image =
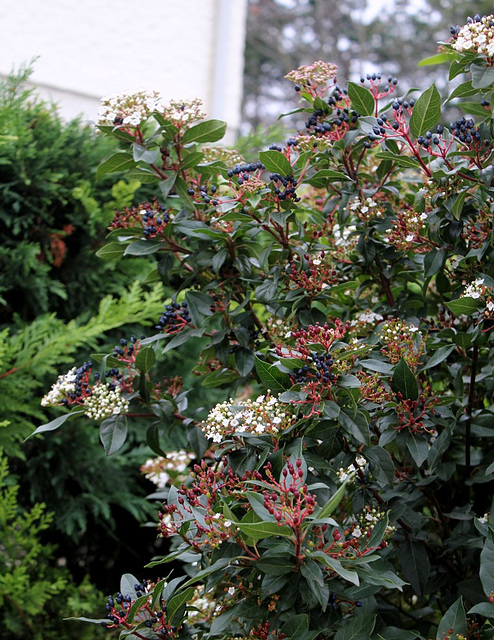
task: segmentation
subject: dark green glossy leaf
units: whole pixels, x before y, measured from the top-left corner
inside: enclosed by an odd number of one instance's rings
[[[292,171],[292,168],[289,161],[283,153],[275,150],[271,150],[258,153],[260,160],[265,166],[267,171],[277,173],[283,176],[291,175]]]
[[[410,369],[405,359],[402,357],[395,367],[391,383],[391,387],[395,393],[400,393],[404,399],[415,400],[418,398],[418,386],[416,378]]]
[[[334,637],[334,640],[369,640],[372,634],[376,621],[376,614],[368,614],[366,615],[354,616],[347,619],[343,627],[338,630]]]
[[[485,541],[480,558],[480,577],[485,594],[488,598],[494,591],[494,543],[491,537],[487,537]]]
[[[126,246],[118,242],[112,242],[106,245],[105,245],[99,249],[96,253],[97,256],[105,260],[113,260],[119,258],[124,254],[125,247]]]
[[[100,438],[107,456],[111,455],[120,449],[126,441],[128,428],[127,425],[127,418],[125,414],[115,414],[103,421],[100,426]]]
[[[441,115],[441,97],[434,83],[416,100],[410,120],[410,127],[411,131],[415,137],[423,135],[437,123]]]
[[[482,303],[479,299],[475,299],[470,297],[463,297],[446,303],[446,306],[452,311],[454,315],[458,316],[463,315],[471,316],[478,310]]]
[[[410,584],[418,597],[422,597],[427,583],[430,571],[430,563],[428,555],[423,544],[419,541],[407,539],[397,546],[398,557],[403,570],[403,576]]]
[[[261,360],[256,355],[255,360],[255,366],[256,372],[261,382],[265,389],[274,392],[284,391],[286,389],[290,387],[290,382],[288,374],[282,372],[275,366]]]
[[[451,606],[440,621],[436,635],[436,640],[444,640],[445,637],[455,637],[459,635],[467,636],[467,622],[461,596]]]
[[[136,368],[141,372],[146,373],[153,367],[156,361],[156,355],[154,349],[151,347],[147,347],[140,350],[136,357],[135,364]]]
[[[135,163],[131,154],[121,151],[115,153],[106,160],[104,161],[97,167],[96,177],[97,181],[107,174],[121,172],[135,166]]]
[[[182,140],[184,144],[188,144],[192,142],[202,143],[211,142],[215,142],[222,139],[226,131],[227,124],[225,122],[218,120],[210,120],[201,122],[187,129],[184,134]]]
[[[349,97],[351,101],[353,109],[363,116],[373,116],[376,104],[374,98],[368,89],[361,85],[349,81],[347,88]]]

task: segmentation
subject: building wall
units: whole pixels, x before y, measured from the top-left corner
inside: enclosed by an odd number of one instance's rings
[[[240,124],[240,113],[247,0],[97,0],[18,0],[14,2],[4,0],[0,5],[0,23],[2,30],[0,41],[0,75],[6,75],[21,64],[37,57],[31,79],[43,97],[55,99],[64,117],[73,117],[81,113],[86,119],[95,120],[101,96],[137,89],[157,89],[167,99],[202,98],[206,115],[228,121],[230,139]]]

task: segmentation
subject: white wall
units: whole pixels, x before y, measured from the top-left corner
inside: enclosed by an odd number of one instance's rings
[[[95,120],[101,96],[136,89],[157,89],[168,99],[202,98],[207,115],[225,120],[229,123],[231,137],[240,124],[240,113],[247,0],[0,0],[0,23],[2,30],[0,41],[0,75],[5,75],[32,58],[38,56],[31,79],[44,97],[51,97],[58,103],[63,117],[73,117],[81,112],[86,119]]]

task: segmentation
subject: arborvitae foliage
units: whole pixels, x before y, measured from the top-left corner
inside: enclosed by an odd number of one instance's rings
[[[93,256],[104,237],[106,227],[116,206],[130,205],[141,183],[134,180],[112,184],[108,179],[97,182],[94,177],[97,165],[115,147],[112,143],[95,134],[92,128],[78,120],[64,122],[58,115],[54,106],[38,99],[33,91],[23,88],[30,71],[25,70],[0,82],[0,232],[2,239],[0,250],[0,323],[10,322],[14,313],[29,321],[43,312],[56,311],[59,317],[72,318],[84,310],[94,311],[102,293],[116,292],[126,285],[132,271],[125,266],[117,270]]]
[[[0,553],[0,637],[12,640],[43,640],[47,638],[68,639],[74,637],[61,618],[73,615],[88,615],[96,613],[99,594],[86,580],[77,587],[74,583],[67,569],[62,568],[64,559],[56,566],[56,547],[43,542],[42,536],[53,523],[53,514],[47,512],[44,503],[38,503],[30,509],[23,509],[18,503],[19,486],[15,482],[14,477],[9,475],[7,460],[0,451],[0,530],[1,534]],[[101,637],[93,628],[76,635],[82,640],[91,640]]]

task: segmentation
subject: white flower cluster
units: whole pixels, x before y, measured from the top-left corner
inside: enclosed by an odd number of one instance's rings
[[[365,458],[362,456],[357,456],[354,464],[351,464],[347,469],[341,468],[338,471],[338,478],[340,482],[350,481],[355,477],[359,468],[363,468],[367,465]]]
[[[352,243],[349,239],[351,234],[356,231],[356,225],[351,225],[342,229],[339,224],[334,224],[332,236],[333,234],[334,242],[335,246],[347,246],[348,244],[355,245],[357,240],[355,236]]]
[[[171,478],[175,480],[178,478],[180,481],[180,476],[187,468],[190,462],[196,458],[195,454],[183,450],[166,452],[166,457],[160,456],[156,458],[147,460],[140,470],[145,476],[159,488],[164,488]]]
[[[98,112],[98,125],[116,126],[120,125],[137,127],[154,112],[157,112],[177,126],[186,124],[204,117],[201,108],[202,102],[198,99],[183,101],[171,101],[169,105],[165,105],[161,96],[157,91],[139,91],[112,95],[102,98],[100,108]]]
[[[122,396],[120,388],[112,389],[109,384],[97,384],[93,389],[91,395],[85,398],[84,403],[85,413],[89,418],[98,420],[105,419],[113,415],[127,412],[129,408],[129,402]]]
[[[206,421],[203,425],[203,431],[206,437],[212,439],[214,443],[219,443],[226,437],[233,435],[241,435],[245,433],[252,433],[261,435],[268,434],[278,434],[291,424],[293,417],[277,399],[269,395],[261,395],[255,400],[233,400],[217,405],[211,410]]]
[[[358,314],[350,323],[351,326],[362,325],[367,325],[376,326],[380,322],[384,320],[382,315],[369,310],[367,310]]]
[[[474,299],[478,299],[484,295],[487,289],[484,285],[484,278],[478,278],[464,288],[465,289],[460,297],[470,297]]]
[[[58,377],[57,381],[53,385],[50,391],[42,398],[41,403],[42,406],[52,406],[61,404],[63,400],[67,398],[68,394],[75,392],[76,372],[76,368],[74,367],[65,374]]]
[[[137,126],[152,113],[155,111],[162,113],[164,106],[160,94],[155,91],[148,92],[140,89],[140,91],[129,93],[116,94],[102,98],[101,103],[102,103],[98,113],[98,125],[118,125]]]
[[[163,108],[162,113],[163,117],[171,122],[178,127],[189,124],[192,122],[203,119],[205,115],[202,110],[202,102],[199,98],[180,101],[170,101],[169,105]]]
[[[456,39],[451,44],[452,48],[459,52],[470,51],[475,51],[480,54],[483,54],[489,57],[494,57],[494,15],[484,16],[478,20],[473,20],[462,27],[461,28]]]
[[[347,207],[348,212],[356,213],[360,219],[369,220],[383,213],[378,207],[378,203],[370,197],[368,197],[363,201],[357,198]]]
[[[201,621],[208,620],[213,616],[221,611],[221,606],[217,604],[217,603],[213,596],[213,591],[206,592],[204,586],[195,587],[194,593],[188,602],[187,613],[188,611],[187,620],[188,624],[194,624]]]

